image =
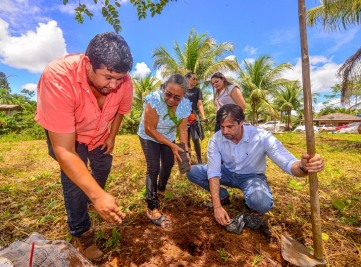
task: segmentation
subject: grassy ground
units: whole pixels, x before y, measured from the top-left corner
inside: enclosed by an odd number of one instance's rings
[[[63,202],[58,166],[47,154],[45,141],[17,141],[1,138],[0,146],[0,246],[5,246],[16,240],[24,239],[33,232],[38,232],[50,239],[69,239]],[[353,134],[318,134],[316,138],[316,151],[326,159],[326,168],[319,176],[319,190],[321,210],[321,218],[325,256],[329,266],[361,266],[361,177],[359,168],[361,163],[361,135]],[[312,248],[312,237],[307,179],[296,179],[284,173],[272,162],[268,161],[267,175],[274,195],[275,207],[268,215],[272,233],[278,236],[286,233]],[[137,136],[133,135],[117,136],[113,168],[107,184],[107,190],[116,197],[122,210],[136,217],[144,212],[145,206],[144,198],[145,188],[145,160]],[[170,198],[187,195],[196,203],[205,203],[209,197],[204,191],[192,185],[174,167],[168,188]],[[285,133],[276,135],[295,156],[299,157],[306,149],[304,134]],[[109,225],[96,216],[92,215],[93,222],[100,230],[98,237],[108,241],[103,246],[116,250],[116,242],[111,242],[117,238]],[[231,190],[232,199],[243,196],[238,190]],[[208,137],[203,143],[204,161]]]

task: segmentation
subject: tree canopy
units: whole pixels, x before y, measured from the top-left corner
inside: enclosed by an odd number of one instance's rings
[[[93,0],[93,3],[101,8],[102,15],[105,19],[113,28],[117,32],[122,31],[118,10],[121,6],[120,0],[107,0],[101,1],[97,0]],[[145,19],[149,15],[154,16],[161,13],[163,9],[169,2],[176,1],[178,0],[130,0],[130,3],[136,8],[138,17],[140,19]],[[73,2],[78,4],[74,11],[75,11],[75,20],[82,24],[85,16],[92,20],[93,14],[90,10],[87,4],[80,0],[62,0],[63,4],[66,5]]]
[[[317,22],[321,22],[325,30],[339,30],[342,28],[346,30],[349,26],[360,25],[361,21],[361,0],[321,0],[321,5],[307,11],[307,21],[309,25],[314,26]],[[348,100],[349,90],[353,83],[360,83],[361,67],[361,47],[358,51],[349,58],[346,61],[340,68],[337,73],[339,77],[341,77],[342,81],[341,102],[343,103]]]

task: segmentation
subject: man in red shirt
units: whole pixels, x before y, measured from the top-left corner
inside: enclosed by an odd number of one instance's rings
[[[103,190],[112,165],[112,157],[111,153],[114,147],[115,138],[125,114],[130,113],[133,95],[133,88],[129,72],[132,68],[133,60],[130,50],[125,40],[118,34],[109,32],[96,35],[90,42],[84,54],[67,55],[49,64],[45,69],[40,79],[38,86],[37,113],[35,119],[46,131],[49,150],[49,154],[57,160],[61,169],[61,177],[65,206],[68,217],[67,222],[69,226],[73,245],[89,259],[100,258],[103,254],[94,243],[94,234],[88,213],[88,204],[92,203],[101,217],[110,223],[121,223],[124,215],[119,209],[114,197]],[[88,161],[91,169],[91,174],[87,167]]]

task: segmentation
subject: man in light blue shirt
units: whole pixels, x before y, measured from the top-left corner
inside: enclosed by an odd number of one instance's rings
[[[324,160],[317,154],[311,158],[308,154],[302,155],[301,160],[297,159],[269,132],[254,126],[243,126],[244,120],[244,114],[241,108],[234,104],[228,104],[221,107],[216,116],[217,123],[221,125],[221,130],[215,133],[211,138],[208,145],[208,165],[194,165],[187,174],[188,180],[211,192],[212,204],[216,221],[222,225],[228,225],[230,221],[230,217],[222,205],[229,204],[229,197],[227,189],[219,186],[223,185],[243,190],[246,205],[249,209],[252,216],[251,220],[261,218],[261,215],[269,211],[274,206],[272,194],[265,175],[266,165],[266,155],[283,170],[291,175],[298,177],[306,176],[308,172],[318,172],[322,170],[324,166]],[[257,222],[254,228],[261,227]],[[262,223],[262,219],[257,220]]]

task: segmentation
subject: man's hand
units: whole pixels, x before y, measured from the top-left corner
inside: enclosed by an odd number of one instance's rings
[[[115,140],[114,138],[108,137],[105,141],[101,148],[101,150],[105,150],[103,149],[107,148],[105,152],[103,153],[106,154],[110,154],[112,153],[114,148]]]
[[[119,209],[114,197],[108,193],[104,192],[104,196],[103,194],[102,197],[100,197],[93,201],[94,206],[100,216],[105,220],[111,223],[116,223],[120,224],[125,217],[125,213],[124,215]]]
[[[222,206],[219,206],[214,208],[214,216],[217,222],[222,225],[224,226],[228,225],[231,219],[226,211]]]
[[[301,158],[301,164],[308,172],[312,173],[316,173],[322,171],[324,167],[324,161],[319,154],[314,155],[312,158],[308,154],[304,154]]]

